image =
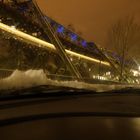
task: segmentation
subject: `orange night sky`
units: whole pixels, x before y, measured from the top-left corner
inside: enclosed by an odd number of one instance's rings
[[[140,24],[140,0],[37,0],[40,6],[43,11],[47,15],[51,17],[60,23],[66,26],[69,24],[73,24],[77,30],[82,32],[83,33],[83,37],[89,41],[93,41],[100,45],[105,46],[106,42],[106,36],[108,29],[112,23],[116,21],[117,19],[125,17],[129,15],[134,15],[138,24]]]

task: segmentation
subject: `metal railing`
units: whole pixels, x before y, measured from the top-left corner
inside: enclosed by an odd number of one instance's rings
[[[40,19],[40,21],[42,24],[45,32],[49,37],[49,38],[54,45],[60,56],[63,61],[69,69],[73,75],[77,77],[77,79],[82,79],[82,77],[78,70],[76,68],[72,63],[66,53],[65,49],[63,45],[55,33],[49,22],[48,22],[44,16],[44,15],[40,9],[36,1],[34,0],[32,0],[33,4],[35,7],[36,14],[37,14]]]

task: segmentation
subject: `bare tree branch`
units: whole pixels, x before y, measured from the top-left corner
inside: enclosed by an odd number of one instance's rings
[[[115,50],[119,55],[121,59],[120,60],[121,73],[121,77],[123,76],[123,72],[125,65],[125,60],[128,59],[131,48],[137,45],[138,45],[139,41],[140,33],[140,26],[139,26],[135,23],[134,16],[127,16],[126,18],[118,20],[117,22],[112,25],[109,31],[108,36],[108,43],[109,47],[114,48]]]

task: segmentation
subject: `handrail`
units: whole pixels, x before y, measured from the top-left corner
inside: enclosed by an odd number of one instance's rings
[[[78,80],[79,79],[82,79],[82,77],[78,70],[77,69],[72,63],[67,55],[63,45],[57,36],[54,32],[53,29],[48,21],[47,21],[42,13],[42,12],[39,7],[36,1],[34,0],[32,0],[34,7],[35,5],[35,10],[36,10],[38,15],[40,19],[41,24],[42,23],[45,33],[48,34],[49,37],[51,41],[54,45],[56,49],[60,55],[60,56],[62,59],[65,64],[66,62],[66,64],[71,72],[72,72],[72,74],[76,76]]]
[[[30,35],[21,31],[17,30],[19,29],[13,28],[0,22],[0,29],[9,33],[13,36],[13,35],[19,38],[23,41],[25,41],[25,40],[38,47],[44,48],[54,52],[56,52],[56,49],[54,45],[38,38]],[[92,57],[87,56],[79,53],[75,52],[65,49],[66,53],[73,56],[89,61],[96,63],[99,63],[106,66],[110,67],[110,64],[109,63],[105,61],[101,61]]]

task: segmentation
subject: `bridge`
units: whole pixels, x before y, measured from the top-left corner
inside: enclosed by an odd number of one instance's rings
[[[68,45],[70,44],[69,41],[63,39],[60,34],[58,35],[47,18],[42,13],[36,2],[37,1],[29,1],[25,0],[27,1],[20,1],[8,4],[2,2],[1,6],[5,12],[11,10],[12,12],[16,12],[17,10],[17,17],[9,14],[7,16],[9,17],[4,18],[3,12],[1,7],[2,20],[1,18],[0,21],[0,30],[2,31],[3,35],[4,36],[8,36],[9,40],[13,38],[15,43],[18,39],[18,42],[23,42],[29,46],[30,48],[32,45],[32,48],[36,47],[38,49],[42,49],[47,52],[46,55],[50,54],[48,53],[53,53],[56,59],[61,59],[61,64],[59,61],[59,66],[57,66],[56,62],[53,65],[53,67],[60,67],[55,71],[58,71],[64,69],[65,73],[67,73],[67,76],[71,75],[71,76],[81,80],[82,79],[91,79],[95,78],[107,80],[107,79],[114,77],[113,81],[118,80],[118,77],[120,73],[119,66],[118,64],[117,64],[108,57],[101,49],[96,46],[94,46],[98,52],[95,56],[95,52],[87,51],[89,49],[85,48],[81,48],[77,45],[77,49],[76,51],[71,47],[77,44],[72,44],[71,43],[70,48]],[[26,23],[26,26],[29,26],[31,24],[37,28],[42,35],[38,36],[35,30],[34,29],[34,33],[31,33],[27,27],[23,27],[23,25],[22,21],[14,23],[14,25],[10,23],[7,19],[10,19],[10,22],[13,22],[14,17],[15,21],[20,19],[22,17],[21,16],[27,19],[28,23]],[[28,6],[31,6],[32,13],[33,13],[32,17],[34,16],[35,18],[34,23],[31,22],[26,14],[28,10],[26,10],[21,12],[21,10],[23,10],[23,7],[28,9]],[[47,58],[46,63],[50,63],[50,58]],[[53,58],[51,58],[51,63],[52,61],[56,61],[58,60],[52,60]],[[29,59],[37,59],[33,57]],[[78,64],[80,63],[78,62],[82,63],[84,64]],[[87,52],[86,54],[83,52]],[[62,74],[61,71],[60,74]]]

